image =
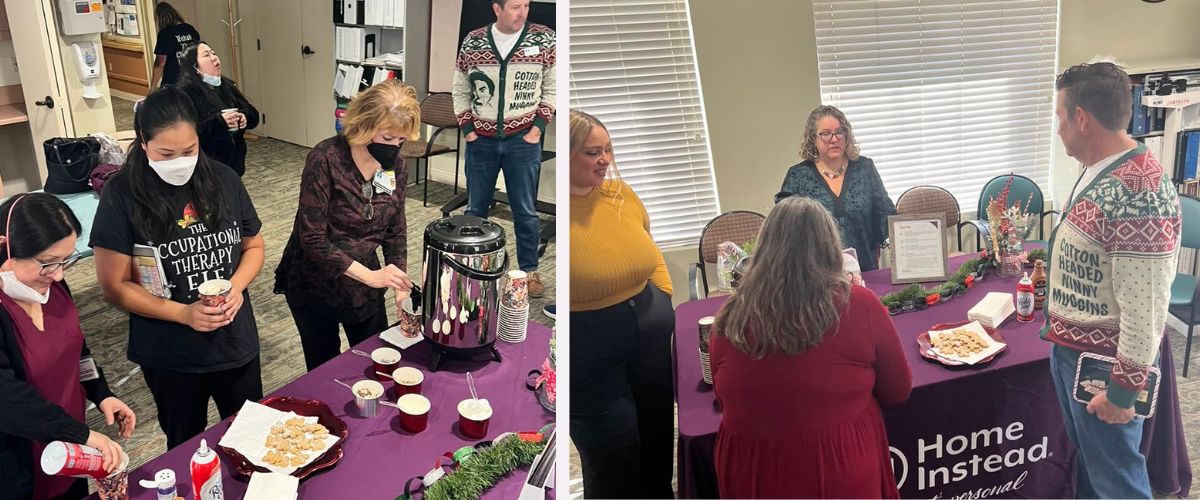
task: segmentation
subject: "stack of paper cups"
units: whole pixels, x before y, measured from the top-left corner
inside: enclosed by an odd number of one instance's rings
[[[528,276],[526,272],[518,270],[508,271],[508,280],[504,287],[498,317],[498,330],[497,335],[500,340],[511,343],[519,343],[526,339],[529,311],[528,288]]]
[[[711,316],[707,316],[700,319],[698,323],[699,331],[699,355],[702,369],[703,381],[707,384],[712,385],[712,378],[709,354],[709,342],[712,326],[715,321],[715,317]]]

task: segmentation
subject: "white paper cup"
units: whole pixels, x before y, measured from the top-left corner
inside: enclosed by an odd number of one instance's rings
[[[230,113],[238,112],[240,110],[237,108],[228,108],[221,111],[222,117]],[[235,132],[239,130],[239,127],[234,126],[227,129],[231,132]]]

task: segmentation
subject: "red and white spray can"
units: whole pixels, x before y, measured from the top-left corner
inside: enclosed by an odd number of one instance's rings
[[[193,496],[193,500],[223,500],[222,476],[220,460],[215,451],[209,448],[205,439],[201,439],[200,447],[194,454],[191,460],[190,469]]]
[[[1018,284],[1015,302],[1016,313],[1018,321],[1025,322],[1029,322],[1033,321],[1033,312],[1035,308],[1035,288],[1032,281],[1028,275],[1028,273],[1024,273]]]

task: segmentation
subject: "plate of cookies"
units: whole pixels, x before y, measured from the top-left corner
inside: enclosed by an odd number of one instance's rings
[[[920,354],[925,358],[937,361],[948,366],[973,365],[983,364],[991,361],[1007,347],[999,333],[977,321],[934,325],[930,331],[921,333],[917,337]]]
[[[319,401],[273,396],[258,403],[247,401],[236,415],[217,447],[227,455],[234,469],[247,477],[254,472],[273,472],[291,475],[303,479],[313,472],[333,466],[342,458],[342,446],[348,434],[348,428],[342,420],[336,417],[326,404]]]

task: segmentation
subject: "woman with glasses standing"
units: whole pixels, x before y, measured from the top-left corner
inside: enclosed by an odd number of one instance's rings
[[[351,346],[387,328],[387,316],[384,301],[385,289],[394,289],[397,306],[408,296],[412,283],[405,271],[407,264],[407,223],[405,209],[406,166],[399,152],[402,142],[419,138],[420,110],[414,88],[396,80],[386,80],[367,89],[352,100],[342,120],[343,132],[316,145],[309,153],[302,175],[299,204],[292,232],[276,272],[275,292],[285,294],[300,336],[308,371],[341,353],[338,330],[341,325]],[[393,190],[389,193],[378,184],[388,184],[389,172],[394,173]],[[382,247],[385,262],[378,261],[377,250]]]
[[[115,470],[121,460],[121,447],[107,436],[87,428],[85,400],[93,402],[105,417],[108,424],[118,423],[121,437],[131,436],[137,419],[128,406],[112,394],[103,372],[91,357],[79,321],[79,313],[63,280],[65,271],[80,258],[74,248],[81,224],[64,202],[47,193],[17,195],[0,206],[0,250],[2,254],[0,304],[0,475],[4,480],[4,498],[84,498],[88,493],[86,480],[46,475],[37,465],[46,444],[55,441],[84,444],[99,449],[104,456],[103,466],[107,472]]]
[[[107,301],[129,312],[128,359],[139,365],[156,404],[158,420],[170,449],[208,428],[208,400],[214,400],[222,419],[238,411],[245,401],[262,399],[262,386],[258,331],[247,288],[262,268],[265,254],[261,223],[244,185],[233,171],[203,155],[199,142],[196,112],[189,97],[179,88],[165,87],[150,94],[134,114],[135,142],[119,174],[105,185],[91,235],[99,284]],[[199,300],[200,284],[217,279],[229,280],[231,286],[224,304],[209,307]]]
[[[895,214],[895,205],[890,199],[872,160],[859,154],[859,147],[855,140],[851,126],[843,113],[834,106],[819,106],[810,113],[803,131],[802,162],[791,167],[787,172],[780,191],[775,197],[776,204],[790,196],[800,196],[816,200],[832,213],[838,225],[843,243],[855,249],[863,272],[878,268],[878,251],[887,238],[887,216]]]

